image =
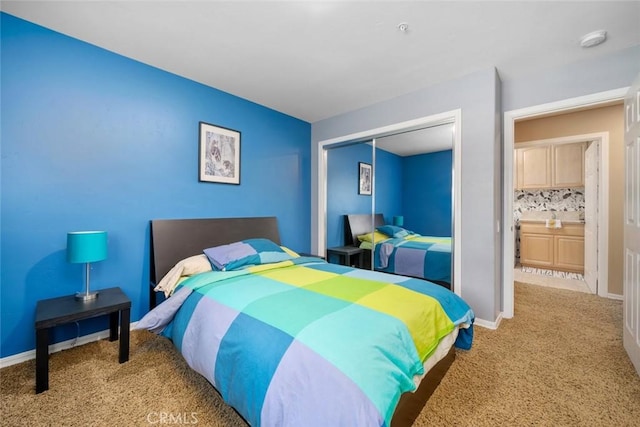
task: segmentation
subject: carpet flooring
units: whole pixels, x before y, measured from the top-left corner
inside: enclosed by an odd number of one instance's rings
[[[515,283],[515,318],[503,320],[497,331],[476,327],[474,346],[469,352],[457,351],[457,358],[415,422],[418,426],[640,426],[640,380],[622,346],[622,302],[570,291]],[[117,364],[118,343],[103,340],[53,354],[50,358],[50,390],[35,396],[34,360],[0,369],[0,426],[143,426],[172,424],[210,426],[244,426],[244,422],[219,396],[205,379],[191,370],[167,340],[144,331],[132,331],[130,362]]]

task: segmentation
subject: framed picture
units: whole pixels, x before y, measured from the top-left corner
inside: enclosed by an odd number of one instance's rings
[[[233,184],[240,184],[240,160],[241,138],[240,132],[211,124],[200,122],[199,127],[199,181],[206,182]]]
[[[371,164],[360,162],[358,163],[359,173],[359,178],[358,195],[372,195],[372,168]]]

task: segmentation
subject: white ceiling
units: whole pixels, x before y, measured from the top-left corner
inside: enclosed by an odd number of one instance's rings
[[[375,143],[377,147],[403,157],[452,149],[454,141],[454,124],[448,123],[402,133],[376,138]]]
[[[311,123],[490,67],[495,66],[504,80],[601,55],[640,44],[640,2],[587,1],[553,2],[548,1],[510,2],[360,1],[353,2],[187,1],[2,1],[0,7],[3,11],[142,62],[269,107]],[[598,29],[608,30],[608,42],[588,50],[579,46],[580,36]],[[410,29],[404,34],[396,26],[405,21]]]
[[[291,1],[285,2],[255,1],[1,1],[0,7],[3,11],[142,62],[258,103],[311,123],[493,66],[497,68],[503,80],[608,53],[640,44],[640,2],[589,1],[585,2],[515,1],[413,1],[409,2],[389,1]],[[608,30],[608,39],[605,44],[589,49],[579,47],[580,36],[598,29]],[[405,21],[410,29],[404,34],[396,26]]]

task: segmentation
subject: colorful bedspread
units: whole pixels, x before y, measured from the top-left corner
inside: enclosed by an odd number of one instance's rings
[[[414,234],[403,238],[390,238],[376,245],[374,254],[376,270],[415,277],[423,278],[430,280],[451,283],[451,237],[433,237]]]
[[[316,258],[299,257],[293,260],[253,267],[238,271],[201,273],[183,281],[173,296],[150,312],[138,323],[138,327],[159,331],[172,340],[192,368],[207,378],[221,394],[251,425],[278,426],[388,426],[401,394],[415,389],[414,376],[423,374],[423,361],[429,357],[443,337],[460,327],[455,346],[466,349],[471,347],[474,314],[468,305],[455,294],[441,287],[422,280],[330,264]]]

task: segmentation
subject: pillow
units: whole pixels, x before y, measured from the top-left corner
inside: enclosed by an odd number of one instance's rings
[[[358,247],[362,249],[365,249],[372,250],[374,246],[372,242],[362,241]]]
[[[377,231],[376,231],[372,233],[369,233],[357,236],[358,240],[361,242],[368,242],[372,243],[375,239],[375,243],[380,241],[389,239],[390,236]]]
[[[212,270],[211,264],[205,255],[201,254],[184,259],[178,262],[162,279],[154,289],[156,291],[164,291],[165,297],[169,297],[172,293],[182,277],[188,276]]]
[[[391,225],[386,225],[378,227],[377,226],[377,230],[381,232],[390,236],[392,236],[395,238],[402,238],[407,236],[412,233],[402,227]]]
[[[224,271],[228,271],[240,269],[247,266],[274,263],[294,259],[295,257],[287,253],[279,246],[270,240],[262,238],[256,239],[249,239],[225,245],[205,249],[204,253],[210,261],[213,268]]]

